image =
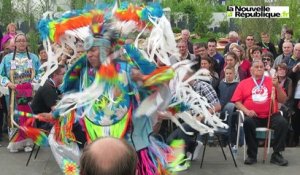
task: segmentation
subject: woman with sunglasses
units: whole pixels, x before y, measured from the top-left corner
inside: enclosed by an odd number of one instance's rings
[[[273,56],[271,52],[264,52],[262,55],[262,60],[264,64],[265,68],[264,75],[267,76],[274,77],[274,76],[276,72],[276,71],[273,67],[272,69],[273,60]]]

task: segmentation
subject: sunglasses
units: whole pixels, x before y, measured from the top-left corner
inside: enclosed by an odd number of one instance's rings
[[[253,41],[254,39],[247,38],[247,41]]]
[[[269,58],[262,58],[263,61],[271,61],[271,59]]]
[[[26,43],[28,41],[24,40],[18,40],[14,42],[18,43]]]

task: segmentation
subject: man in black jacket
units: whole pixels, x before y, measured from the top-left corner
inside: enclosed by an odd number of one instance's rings
[[[57,69],[52,73],[46,81],[44,85],[39,88],[34,97],[31,105],[32,111],[35,114],[43,113],[47,113],[51,112],[59,99],[60,92],[59,92],[58,88],[62,82],[63,81],[63,77],[66,71],[64,66],[60,65],[59,65]],[[50,125],[52,124],[41,122],[37,122],[37,127],[47,130],[50,130],[52,126]]]
[[[275,48],[274,44],[270,42],[270,37],[268,33],[262,32],[261,35],[261,43],[260,41],[257,45],[261,47],[262,48],[262,52],[264,53],[269,51],[270,52],[272,53],[274,58],[278,57],[277,56],[276,48]]]

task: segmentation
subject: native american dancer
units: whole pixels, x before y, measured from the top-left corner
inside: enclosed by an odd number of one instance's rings
[[[23,149],[27,152],[31,151],[33,143],[31,139],[27,138],[25,134],[22,130],[18,130],[17,126],[33,125],[26,117],[22,116],[14,116],[14,109],[21,111],[27,112],[31,112],[28,103],[32,99],[33,93],[33,89],[31,84],[33,80],[38,78],[38,70],[40,66],[39,60],[37,56],[33,53],[29,53],[27,49],[27,39],[25,35],[21,33],[16,35],[14,40],[16,45],[14,52],[9,54],[4,57],[1,63],[0,67],[1,85],[9,88],[10,90],[9,108],[10,122],[11,122],[9,134],[10,142],[7,148],[8,148],[10,152],[17,152],[21,149]]]
[[[182,80],[182,75],[178,75],[184,71],[175,72],[182,63],[174,65],[174,69],[169,66],[157,67],[154,55],[166,65],[170,65],[169,55],[177,53],[175,38],[168,21],[159,5],[155,4],[148,6],[138,6],[122,4],[120,8],[115,7],[99,10],[85,10],[63,14],[60,19],[43,19],[40,23],[40,31],[49,56],[46,75],[51,73],[51,69],[57,65],[56,56],[62,53],[53,53],[50,44],[50,40],[57,42],[62,46],[67,45],[75,49],[74,44],[75,38],[83,39],[87,54],[81,57],[70,69],[66,75],[62,88],[65,93],[61,101],[59,101],[51,117],[55,118],[55,124],[49,136],[49,142],[55,158],[65,174],[78,174],[80,153],[72,129],[72,123],[77,122],[81,123],[86,133],[88,142],[92,141],[99,137],[110,136],[126,139],[136,150],[139,157],[138,174],[170,174],[169,168],[176,165],[176,156],[174,159],[174,150],[165,144],[160,142],[149,136],[152,132],[152,117],[156,116],[158,111],[172,111],[167,114],[183,113],[177,116],[188,116],[189,124],[197,119],[183,112],[191,107],[196,114],[206,115],[207,109],[202,110],[194,105],[196,98],[188,97],[192,94],[183,90],[190,89],[187,82]],[[137,40],[140,35],[148,33],[148,48],[146,52],[138,49],[137,42],[133,44],[124,44],[127,35],[136,31]],[[198,121],[194,128],[204,133],[213,132],[211,128],[207,127]],[[212,116],[206,121],[211,121],[211,126],[227,127]],[[169,87],[169,81],[184,88],[179,92],[175,92],[177,86]],[[206,108],[205,101],[198,95],[198,102]],[[177,107],[186,102],[185,108]],[[175,75],[176,79],[172,81]]]

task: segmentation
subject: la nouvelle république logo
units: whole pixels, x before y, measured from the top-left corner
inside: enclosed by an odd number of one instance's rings
[[[230,18],[289,18],[289,7],[287,6],[227,6],[227,17]]]

